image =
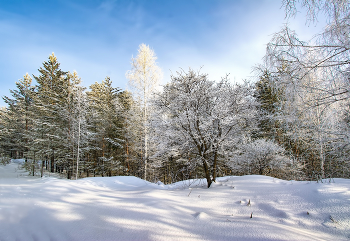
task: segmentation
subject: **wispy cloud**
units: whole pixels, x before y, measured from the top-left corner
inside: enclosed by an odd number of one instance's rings
[[[110,12],[114,10],[115,6],[116,0],[107,0],[103,1],[99,6],[98,9],[101,10],[102,10],[109,13]]]
[[[272,33],[278,31],[285,21],[284,14],[279,1],[270,0],[240,1],[163,1],[159,0],[137,1],[117,1],[113,0],[97,1],[63,0],[59,2],[25,2],[14,0],[10,2],[0,2],[0,51],[1,57],[0,62],[1,84],[0,95],[9,95],[8,89],[15,89],[15,82],[26,73],[37,74],[37,70],[53,51],[56,54],[63,70],[68,71],[76,70],[83,80],[84,85],[88,86],[96,81],[100,81],[109,75],[116,86],[125,88],[126,84],[125,72],[129,69],[131,56],[136,55],[139,44],[145,43],[154,49],[158,57],[158,63],[163,69],[165,82],[170,79],[170,69],[174,72],[180,68],[188,69],[190,67],[197,69],[203,66],[203,72],[208,73],[210,78],[218,80],[227,73],[231,73],[231,79],[238,81],[251,75],[252,66],[260,62],[265,52],[266,43],[270,40]],[[292,21],[292,26],[303,36],[309,36],[312,31],[305,24],[305,16],[300,16]]]

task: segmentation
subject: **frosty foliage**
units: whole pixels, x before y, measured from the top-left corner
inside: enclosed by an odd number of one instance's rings
[[[239,145],[239,150],[236,154],[231,160],[231,164],[232,168],[244,174],[274,175],[279,175],[279,172],[287,171],[288,167],[291,165],[291,161],[289,157],[285,154],[285,149],[277,144],[270,140],[258,139],[247,143]],[[289,178],[285,176],[284,179]]]
[[[348,15],[349,9],[349,0],[283,0],[282,5],[285,9],[286,16],[291,17],[295,16],[298,12],[299,6],[306,9],[307,13],[307,21],[317,22],[319,14],[323,14],[329,21],[333,21],[337,19],[343,18]]]
[[[308,9],[309,20],[314,21],[320,12],[327,13],[328,24],[323,33],[309,41],[300,41],[296,33],[287,26],[274,35],[267,48],[264,64],[257,67],[257,82],[231,83],[227,75],[219,81],[213,81],[199,71],[179,69],[162,89],[158,87],[162,73],[156,62],[157,58],[154,51],[148,45],[140,44],[137,58],[132,58],[130,71],[126,73],[131,91],[123,91],[114,87],[109,77],[90,86],[88,90],[81,86],[81,80],[76,72],[66,72],[61,69],[56,57],[53,53],[39,70],[39,74],[33,77],[38,83],[33,87],[31,77],[27,74],[16,83],[17,89],[11,91],[12,97],[3,97],[9,107],[0,110],[0,153],[2,162],[8,161],[8,157],[25,158],[25,165],[32,175],[39,173],[43,176],[44,171],[57,172],[70,178],[97,176],[132,175],[151,181],[167,184],[185,180],[194,180],[205,177],[207,186],[211,186],[218,176],[251,174],[268,175],[285,179],[303,179],[343,177],[350,177],[350,115],[349,54],[350,44],[348,36],[350,32],[348,1],[296,1],[285,0],[286,16],[292,16],[300,5]]]
[[[157,110],[152,119],[152,125],[156,130],[156,135],[159,145],[159,155],[167,155],[174,152],[183,157],[192,165],[202,165],[209,186],[216,178],[219,159],[225,158],[239,141],[242,135],[249,131],[252,126],[252,121],[255,111],[255,103],[252,97],[252,87],[247,83],[240,85],[237,84],[233,85],[226,78],[217,83],[208,79],[207,75],[196,72],[190,69],[188,72],[182,70],[178,72],[176,76],[171,76],[171,82],[164,86],[163,92],[156,97],[154,104]]]
[[[137,117],[137,114],[142,121],[137,124],[142,125],[134,128],[142,128],[141,139],[141,143],[137,144],[141,147],[140,150],[140,155],[143,160],[144,164],[144,179],[147,179],[147,173],[149,153],[149,132],[147,122],[148,122],[151,109],[149,102],[152,95],[156,90],[159,85],[159,82],[162,77],[162,72],[156,62],[157,57],[154,51],[148,46],[144,44],[140,44],[138,51],[138,54],[136,58],[132,58],[131,64],[132,68],[131,70],[127,71],[126,76],[129,81],[128,83],[131,88],[133,95],[139,106],[141,112],[137,113],[133,112],[132,114]]]
[[[136,99],[141,102],[141,106],[147,105],[147,101],[151,96],[154,91],[159,84],[159,82],[162,77],[162,71],[158,66],[156,62],[157,58],[155,52],[147,45],[141,44],[138,50],[138,54],[136,58],[132,58],[131,62],[131,66],[132,66],[131,70],[127,71],[126,76],[129,81],[129,85],[133,91],[135,96],[139,99]]]
[[[273,117],[278,120],[283,131],[281,140],[289,153],[306,164],[304,171],[308,177],[318,175],[323,177],[330,176],[348,176],[349,172],[344,172],[341,168],[349,165],[343,148],[347,147],[346,121],[344,114],[348,110],[350,89],[349,80],[349,33],[350,29],[349,14],[349,1],[345,0],[336,1],[330,0],[311,1],[307,0],[293,1],[287,0],[282,2],[285,8],[287,17],[295,15],[299,8],[306,8],[308,16],[307,21],[316,21],[320,14],[324,14],[328,22],[323,32],[308,41],[303,41],[298,38],[297,33],[286,26],[274,35],[267,47],[264,65],[259,68],[261,73],[267,69],[272,83],[275,89],[283,90],[280,96],[280,111]]]

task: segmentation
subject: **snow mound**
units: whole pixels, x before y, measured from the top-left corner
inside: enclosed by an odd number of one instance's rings
[[[203,212],[196,212],[196,213],[192,215],[195,219],[206,220],[210,219],[210,217],[207,213]]]
[[[109,188],[115,190],[130,190],[144,188],[149,187],[153,187],[156,185],[154,184],[139,178],[132,176],[116,176],[114,177],[92,177],[80,179],[76,181],[76,183],[98,187]]]

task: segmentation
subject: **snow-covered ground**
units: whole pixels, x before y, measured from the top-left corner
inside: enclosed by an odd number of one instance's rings
[[[48,177],[42,179],[28,176],[26,172],[18,168],[18,163],[12,163],[6,166],[0,166],[0,241],[15,240],[58,240],[225,240],[350,240],[350,180],[336,179],[334,183],[324,182],[325,183],[285,181],[264,176],[221,177],[210,189],[205,188],[204,180],[182,182],[171,185],[159,185],[150,183],[134,177],[108,177],[86,178],[75,181]]]

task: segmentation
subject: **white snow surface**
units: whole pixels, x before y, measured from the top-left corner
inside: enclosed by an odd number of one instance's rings
[[[27,241],[94,240],[350,240],[350,179],[336,179],[332,182],[326,181],[322,183],[288,181],[257,175],[237,177],[233,176],[220,178],[207,190],[205,180],[193,180],[180,182],[170,185],[150,183],[138,178],[125,176],[85,178],[78,180],[68,180],[49,177],[41,178],[28,176],[27,172],[19,169],[19,163],[12,163],[6,166],[0,166],[0,241],[23,240]]]

